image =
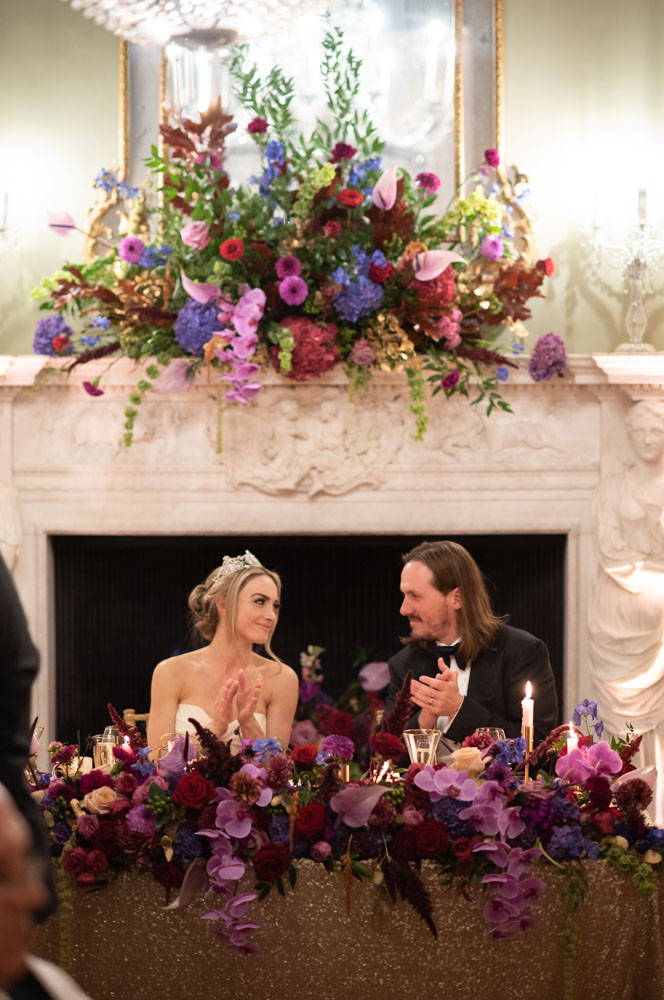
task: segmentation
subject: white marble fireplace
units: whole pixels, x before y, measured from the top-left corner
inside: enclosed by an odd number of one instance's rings
[[[464,401],[438,396],[429,402],[430,424],[423,442],[414,442],[407,386],[401,376],[376,376],[367,394],[351,403],[343,371],[334,372],[312,383],[292,385],[274,375],[263,376],[264,388],[253,405],[217,404],[217,383],[202,376],[185,394],[148,394],[140,408],[132,448],[122,446],[123,409],[143,370],[123,359],[103,374],[104,396],[90,399],[80,385],[106,369],[102,362],[76,368],[68,375],[60,370],[61,362],[32,357],[0,357],[0,405],[2,440],[0,459],[0,541],[15,578],[43,661],[33,705],[51,739],[56,735],[51,536],[58,534],[404,534],[465,534],[551,533],[567,535],[564,690],[566,716],[581,697],[594,697],[588,670],[587,600],[594,570],[592,498],[601,476],[623,469],[631,457],[623,420],[632,400],[664,394],[664,357],[572,356],[565,377],[536,386],[522,370],[511,375],[503,393],[515,412],[490,415]]]

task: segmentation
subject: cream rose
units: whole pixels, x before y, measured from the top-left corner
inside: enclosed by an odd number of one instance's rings
[[[111,803],[118,797],[115,789],[106,786],[102,786],[91,791],[84,796],[83,803],[88,812],[94,814],[103,815],[108,813]]]
[[[475,747],[462,747],[452,753],[452,761],[450,766],[457,771],[467,771],[471,777],[479,774],[484,770],[486,763],[479,748]]]
[[[653,865],[660,863],[662,860],[662,855],[655,851],[648,849],[643,856],[643,862]]]

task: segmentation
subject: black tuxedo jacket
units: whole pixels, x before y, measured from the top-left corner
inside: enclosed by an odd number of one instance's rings
[[[535,744],[544,739],[557,724],[558,710],[555,683],[547,649],[542,641],[525,631],[501,624],[490,646],[481,650],[471,665],[468,691],[456,716],[445,734],[451,741],[460,742],[479,727],[502,727],[508,739],[521,736],[521,702],[524,697],[526,681],[530,680],[533,687]],[[439,671],[437,663],[439,656],[435,641],[418,646],[408,646],[389,660],[390,680],[385,710],[390,709],[408,671],[412,669],[415,680],[424,675],[434,677]],[[418,713],[411,720],[410,724],[416,727]]]

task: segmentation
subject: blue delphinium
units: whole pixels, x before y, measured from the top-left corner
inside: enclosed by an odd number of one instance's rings
[[[172,248],[163,244],[160,248],[151,246],[145,248],[139,262],[140,266],[147,268],[149,267],[164,266],[167,262],[169,257],[172,252]]]
[[[94,183],[96,187],[100,188],[110,193],[113,190],[117,183],[117,175],[111,171],[102,168],[96,178]]]
[[[202,357],[204,344],[210,340],[214,332],[220,330],[221,324],[218,318],[218,308],[213,301],[204,305],[193,300],[188,301],[178,314],[174,328],[175,339],[182,348],[189,354]]]
[[[53,344],[54,337],[65,335],[71,338],[73,334],[72,328],[68,326],[61,314],[57,314],[39,320],[36,327],[33,342],[33,349],[36,354],[55,356],[72,353],[72,345],[69,344],[61,350],[57,351]]]
[[[252,748],[256,754],[256,758],[259,762],[263,762],[282,752],[282,747],[280,741],[275,737],[264,739],[257,739],[253,741]]]

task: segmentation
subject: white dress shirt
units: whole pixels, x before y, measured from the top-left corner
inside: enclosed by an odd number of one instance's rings
[[[471,664],[467,664],[465,670],[460,670],[455,658],[451,654],[450,661],[450,670],[457,674],[458,691],[465,698],[468,689]],[[437,717],[436,724],[436,728],[441,730],[442,733],[446,733],[449,727],[456,717],[461,706],[452,717],[443,715]],[[458,639],[452,644],[438,642],[437,645],[458,645],[461,639]]]

